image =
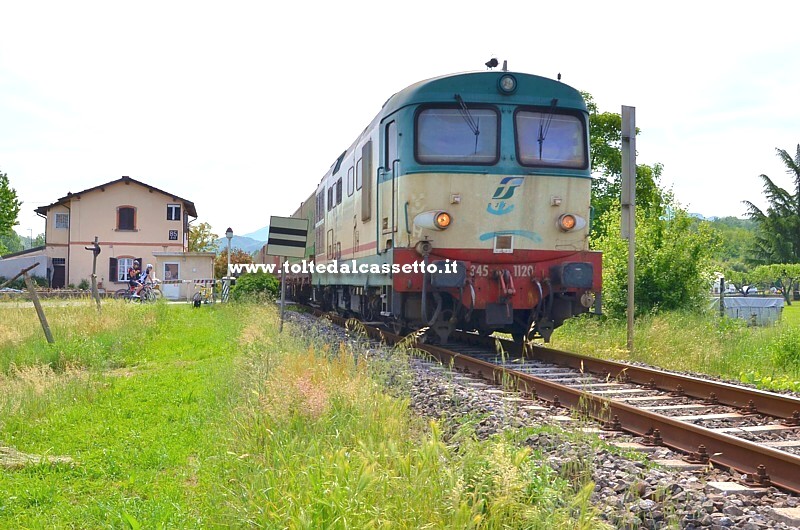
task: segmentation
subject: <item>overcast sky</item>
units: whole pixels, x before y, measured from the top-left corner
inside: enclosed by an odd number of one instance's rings
[[[620,105],[636,106],[639,162],[664,164],[663,184],[672,187],[679,201],[693,213],[743,216],[742,199],[765,205],[758,175],[764,172],[785,188],[793,185],[774,152],[777,146],[794,154],[800,139],[800,2],[538,2],[409,1],[399,2],[82,2],[2,2],[0,8],[0,171],[6,173],[23,204],[18,233],[43,233],[45,223],[31,211],[65,195],[127,175],[195,202],[200,221],[209,221],[220,236],[229,225],[239,235],[265,227],[271,215],[289,215],[312,191],[329,166],[373,118],[390,95],[417,81],[448,73],[477,70],[492,56],[508,61],[510,70],[554,77],[560,72],[564,82],[593,95],[601,110],[619,112]]]

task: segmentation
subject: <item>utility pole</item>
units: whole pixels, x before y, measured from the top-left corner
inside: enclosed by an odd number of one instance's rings
[[[628,276],[627,291],[627,348],[629,352],[633,352],[634,344],[633,338],[634,318],[635,251],[635,200],[636,178],[636,154],[635,137],[636,133],[635,118],[635,107],[622,106],[622,129],[621,133],[622,147],[622,192],[621,203],[622,237],[628,240],[628,263],[627,272]]]
[[[93,246],[84,248],[87,250],[93,252],[93,265],[91,279],[91,286],[92,296],[96,302],[98,313],[101,312],[101,304],[97,284],[96,266],[97,258],[101,250],[98,241],[98,236],[95,236]]]

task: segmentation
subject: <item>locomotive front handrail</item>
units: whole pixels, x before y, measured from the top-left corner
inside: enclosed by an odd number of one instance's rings
[[[380,233],[380,184],[381,174],[386,172],[384,166],[379,166],[376,171],[376,214],[375,218],[376,230],[376,255],[381,255],[380,242],[381,240]]]
[[[409,212],[408,214],[409,203],[407,200],[404,204],[404,208],[405,224],[407,236],[411,234],[409,224]],[[410,246],[410,238],[407,242],[407,245]]]
[[[397,246],[395,240],[397,229],[397,220],[396,207],[398,191],[397,186],[398,169],[395,168],[399,165],[400,159],[394,159],[392,162],[392,177],[391,212],[392,216],[391,223],[391,230],[393,243],[393,247]]]

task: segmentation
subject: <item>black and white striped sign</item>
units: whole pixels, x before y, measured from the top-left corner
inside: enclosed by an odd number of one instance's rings
[[[267,244],[267,255],[301,258],[305,257],[305,250],[307,241],[308,219],[277,217],[271,215],[270,220],[269,232]]]

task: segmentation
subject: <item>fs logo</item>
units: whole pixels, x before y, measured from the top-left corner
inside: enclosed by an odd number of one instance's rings
[[[492,200],[497,202],[487,204],[487,211],[494,215],[503,215],[509,213],[514,209],[514,205],[507,206],[505,200],[512,197],[516,188],[522,186],[524,179],[521,177],[505,177],[500,182],[500,184],[494,193]]]

